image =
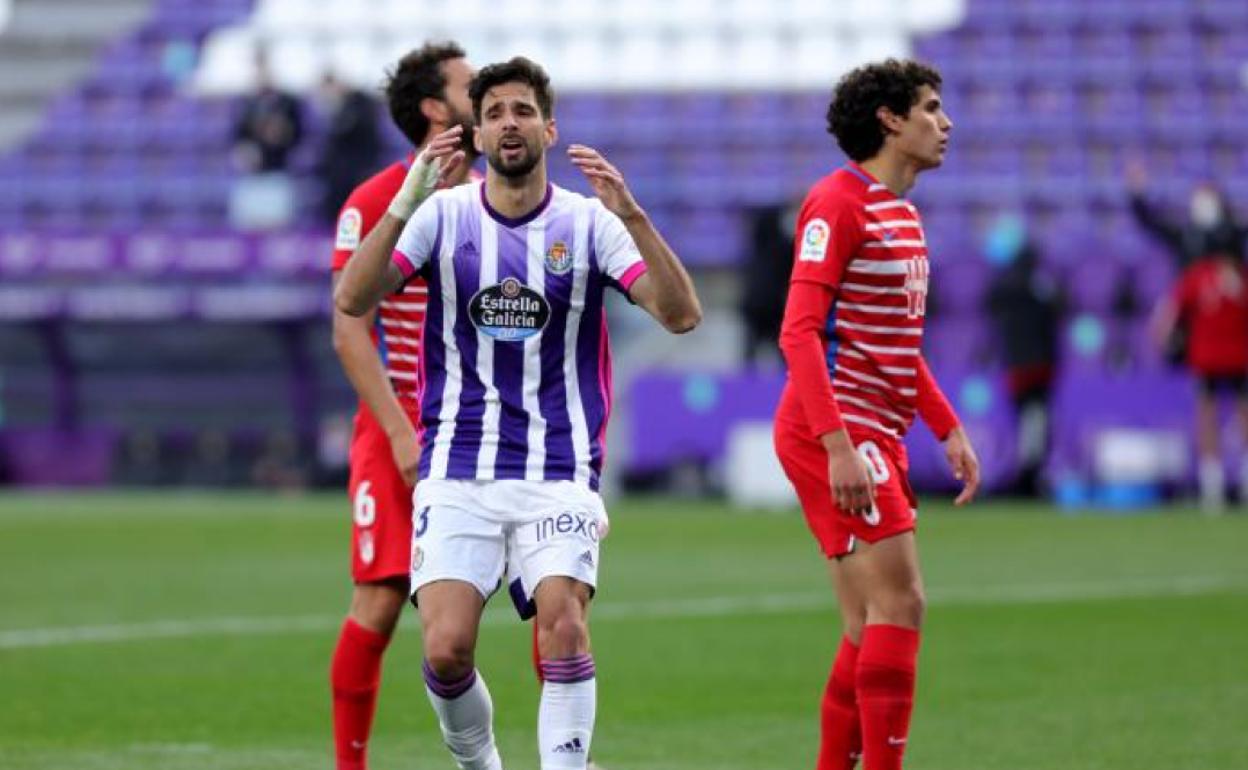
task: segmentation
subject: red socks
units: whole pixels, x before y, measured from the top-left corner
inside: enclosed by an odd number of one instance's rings
[[[348,617],[343,625],[332,660],[330,677],[333,699],[333,719],[337,770],[365,770],[367,745],[374,715],[379,685],[382,657],[391,637],[369,630]]]
[[[916,663],[919,644],[919,631],[892,625],[876,624],[864,628],[858,660],[856,683],[857,702],[862,726],[864,770],[900,770],[908,733],[915,686]]]
[[[853,644],[848,637],[843,637],[821,702],[821,742],[816,770],[852,770],[862,750],[862,741],[855,687],[859,647]]]

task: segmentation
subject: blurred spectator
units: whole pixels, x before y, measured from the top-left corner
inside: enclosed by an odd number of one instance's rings
[[[277,88],[268,67],[267,54],[262,50],[255,55],[255,90],[241,101],[233,133],[235,162],[245,171],[252,173],[279,172],[287,169],[289,155],[302,138],[302,117],[300,104],[295,97]]]
[[[196,436],[193,450],[183,473],[182,482],[188,486],[201,487],[223,487],[231,485],[235,481],[230,462],[230,441],[225,432],[215,428],[206,428]]]
[[[752,209],[748,214],[751,234],[750,249],[746,256],[739,307],[745,326],[743,362],[747,367],[756,366],[761,350],[773,354],[778,350],[778,341],[784,310],[794,247],[794,231],[797,215],[797,203],[783,204]]]
[[[318,96],[318,106],[325,118],[327,131],[316,170],[323,184],[323,196],[321,200],[321,215],[324,222],[332,226],[336,223],[340,207],[358,183],[369,175],[369,171],[379,165],[383,146],[379,128],[377,102],[367,94],[346,84],[331,73],[327,73],[322,80]]]
[[[233,225],[241,229],[270,229],[282,227],[293,220],[295,195],[293,185],[286,173],[290,154],[302,138],[303,125],[300,105],[295,97],[278,89],[272,79],[265,52],[261,49],[255,57],[255,91],[242,99],[233,132],[233,155],[235,163],[247,174],[236,183],[230,199],[230,219]]]
[[[985,241],[985,256],[998,268],[987,293],[987,309],[997,331],[1007,378],[1007,385],[1018,420],[1018,472],[1009,491],[1016,495],[1035,496],[1041,492],[1041,478],[1050,443],[1050,400],[1058,362],[1057,344],[1061,310],[1060,294],[1054,281],[1040,270],[1037,250],[1028,236],[1023,221],[1015,215],[999,217],[990,227]]]
[[[114,483],[123,486],[150,486],[163,485],[169,481],[166,464],[164,460],[162,443],[158,435],[150,429],[137,428],[123,436],[121,452],[114,470]]]
[[[1236,221],[1226,199],[1216,187],[1207,183],[1196,186],[1190,195],[1188,220],[1182,223],[1159,212],[1146,198],[1147,174],[1140,164],[1132,164],[1128,169],[1127,179],[1132,213],[1141,226],[1160,240],[1170,249],[1181,268],[1204,256],[1215,253],[1229,254],[1242,261],[1248,229]]]
[[[1223,252],[1200,258],[1185,269],[1171,295],[1162,302],[1155,318],[1155,331],[1160,341],[1170,340],[1174,328],[1188,329],[1186,363],[1198,380],[1197,411],[1197,445],[1199,456],[1198,476],[1202,506],[1210,513],[1220,512],[1225,504],[1225,483],[1220,445],[1219,394],[1233,396],[1248,446],[1248,271],[1240,257]],[[1248,449],[1247,445],[1240,466],[1239,490],[1241,503],[1248,503]]]
[[[253,464],[251,474],[252,482],[258,486],[271,489],[286,491],[297,491],[306,488],[308,481],[308,472],[301,457],[297,438],[291,431],[278,430],[270,433],[266,436],[263,448]]]

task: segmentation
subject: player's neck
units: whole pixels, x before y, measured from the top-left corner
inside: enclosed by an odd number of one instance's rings
[[[861,167],[887,187],[893,193],[899,197],[904,197],[914,185],[919,171],[916,165],[905,157],[898,153],[893,153],[885,149],[873,157],[860,163]]]
[[[486,178],[486,199],[492,209],[504,217],[511,219],[518,219],[527,215],[543,203],[547,192],[547,174],[545,164],[540,162],[529,174],[519,178],[506,177],[488,167]]]

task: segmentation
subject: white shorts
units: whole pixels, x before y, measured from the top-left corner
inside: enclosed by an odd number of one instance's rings
[[[566,575],[596,589],[600,540],[606,529],[606,512],[599,494],[572,481],[535,481],[513,480],[486,481],[429,479],[418,482],[414,495],[411,588],[413,603],[420,587],[439,580],[456,580],[471,583],[487,600],[508,577],[510,594],[522,619],[535,613],[534,589],[545,577]]]

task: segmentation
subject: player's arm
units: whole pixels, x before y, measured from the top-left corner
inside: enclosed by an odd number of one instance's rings
[[[386,213],[368,235],[348,263],[334,292],[335,309],[345,314],[360,317],[376,307],[383,297],[399,288],[408,276],[393,260],[393,255],[408,221],[417,209],[455,170],[463,160],[465,154],[459,149],[462,127],[457,125],[438,135],[426,145],[415,158],[401,187],[392,200]]]
[[[832,203],[808,199],[799,214],[799,233],[793,270],[779,341],[780,348],[788,367],[791,386],[796,392],[809,428],[828,453],[830,486],[838,508],[851,513],[867,514],[873,509],[873,481],[846,430],[837,404],[831,375],[828,370],[824,341],[827,319],[838,292],[842,273],[860,238],[852,219]]]
[[[569,158],[586,177],[604,206],[621,220],[645,263],[645,272],[626,287],[630,297],[672,333],[680,334],[693,330],[702,320],[702,309],[691,278],[678,258],[632,195],[621,173],[594,149],[580,145],[571,145],[568,150]]]
[[[335,309],[332,320],[333,346],[345,373],[355,391],[370,411],[389,439],[395,463],[409,485],[415,484],[419,453],[419,443],[416,430],[399,402],[370,334],[376,311],[370,311],[359,317],[351,316]],[[341,278],[341,272],[334,272],[333,279],[335,288]]]
[[[963,483],[963,488],[955,500],[955,505],[963,505],[973,499],[980,485],[980,468],[978,459],[972,445],[953,408],[935,380],[924,358],[920,357],[918,362],[917,385],[917,408],[920,416],[944,447],[947,459],[956,479]]]

